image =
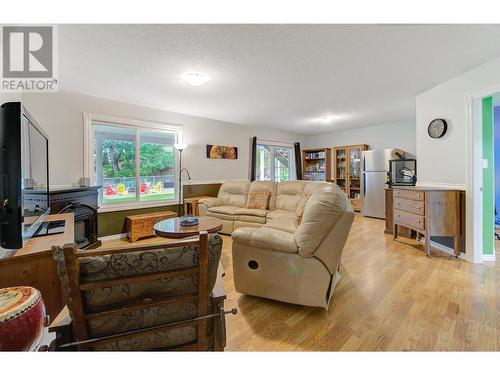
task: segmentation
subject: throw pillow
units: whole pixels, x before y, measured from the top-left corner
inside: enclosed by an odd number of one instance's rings
[[[268,206],[269,201],[271,194],[270,192],[250,192],[249,195],[247,203],[246,208],[259,209],[266,210]]]

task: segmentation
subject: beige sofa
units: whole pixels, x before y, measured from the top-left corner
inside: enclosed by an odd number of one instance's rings
[[[295,181],[278,183],[267,181],[230,180],[223,183],[217,198],[211,198],[200,201],[199,206],[200,215],[219,217],[223,222],[222,233],[232,234],[233,244],[232,250],[234,283],[237,292],[303,305],[327,308],[335,286],[340,278],[339,268],[342,252],[355,214],[346,195],[335,183]],[[271,193],[267,210],[246,208],[248,196],[251,191],[267,191]],[[297,218],[302,212],[302,220]]]

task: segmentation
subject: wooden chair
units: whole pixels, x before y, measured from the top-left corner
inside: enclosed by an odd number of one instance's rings
[[[70,317],[58,317],[51,330],[56,332],[56,350],[215,350],[223,350],[225,343],[225,313],[236,313],[235,309],[228,312],[224,311],[225,294],[216,281],[221,282],[221,272],[218,268],[223,240],[217,235],[208,235],[203,231],[197,239],[165,244],[130,246],[113,249],[79,251],[75,244],[52,248],[54,258],[57,262],[59,275]]]

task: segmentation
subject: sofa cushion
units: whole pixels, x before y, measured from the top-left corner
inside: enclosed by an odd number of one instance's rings
[[[263,217],[248,215],[237,215],[235,219],[243,222],[255,223],[264,224],[266,223],[266,219],[267,218]]]
[[[284,231],[292,234],[296,231],[297,227],[296,220],[293,218],[283,216],[269,221],[265,224],[265,227],[267,227]]]
[[[230,206],[245,207],[246,205],[247,199],[250,183],[248,180],[227,180],[222,184],[218,194],[218,198],[223,206]]]
[[[285,210],[275,210],[271,211],[268,211],[266,215],[266,218],[270,220],[274,220],[282,217],[295,219],[296,216],[294,212],[289,211]]]
[[[249,192],[247,201],[246,208],[251,209],[253,209],[266,210],[268,206],[271,193],[267,191],[251,191],[253,192]]]
[[[292,253],[296,253],[298,250],[293,234],[272,228],[267,227],[255,228],[246,227],[237,229],[233,232],[232,237],[233,241],[250,246],[254,247],[283,252]]]
[[[267,212],[269,212],[266,210],[256,209],[242,208],[238,208],[235,213],[238,215],[247,215],[252,216],[265,217]]]
[[[305,187],[308,183],[307,181],[286,181],[278,184],[277,190],[276,203],[276,209],[281,210],[295,211],[302,197],[303,192]]]
[[[276,201],[277,183],[273,181],[252,181],[249,188],[249,193],[252,192],[267,192],[271,193],[267,209],[273,210],[275,209]]]
[[[240,208],[236,206],[217,206],[213,207],[210,207],[207,212],[223,214],[228,215],[235,215],[237,210]]]
[[[297,228],[294,237],[300,249],[298,253],[302,256],[312,256],[314,252],[337,221],[346,210],[350,210],[350,204],[344,193],[336,190],[336,186],[332,184],[331,188],[322,189],[313,193],[306,204],[301,224]]]

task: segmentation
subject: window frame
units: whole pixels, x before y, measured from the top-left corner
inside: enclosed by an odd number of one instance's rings
[[[182,133],[183,127],[179,124],[170,124],[138,120],[128,118],[83,112],[84,124],[84,177],[89,178],[91,186],[95,186],[94,163],[94,123],[137,130],[136,131],[136,151],[135,157],[136,169],[136,180],[137,178],[137,171],[140,171],[140,153],[139,130],[154,130],[175,132],[175,143],[182,143]],[[153,201],[141,201],[137,200],[133,201],[123,202],[104,203],[99,199],[99,207],[98,212],[105,212],[120,211],[144,208],[157,207],[172,205],[178,205],[179,193],[178,179],[174,177],[174,197],[170,199],[165,199]],[[178,176],[179,168],[179,159],[177,154],[174,150],[174,176]],[[139,148],[137,146],[139,141]]]
[[[291,151],[290,163],[289,168],[289,181],[293,181],[297,179],[295,167],[295,162],[294,145],[290,143],[272,141],[257,139],[257,149],[261,145],[265,146],[269,146],[285,148],[289,148]],[[271,162],[272,168],[272,173],[273,179],[268,181],[276,181],[276,173],[275,166],[273,162]],[[256,169],[255,174],[256,178],[259,175]],[[274,154],[271,160],[274,161]],[[256,168],[258,165],[253,166]]]

